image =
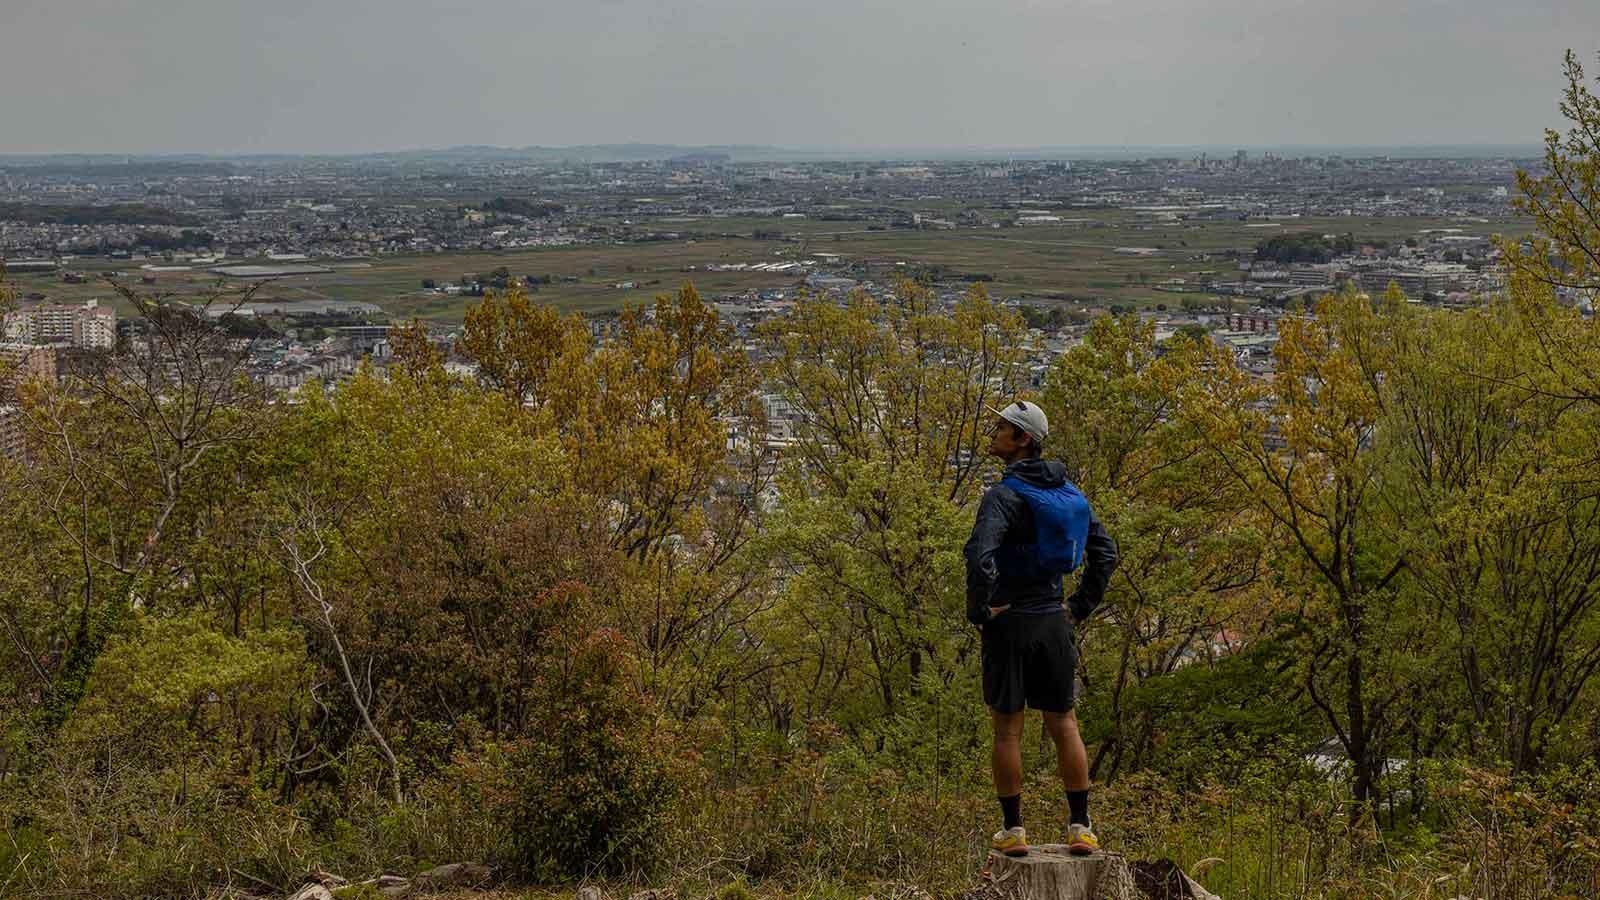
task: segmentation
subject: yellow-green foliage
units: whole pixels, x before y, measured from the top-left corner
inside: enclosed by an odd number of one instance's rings
[[[112,640],[97,660],[86,694],[63,734],[70,739],[87,742],[137,740],[141,735],[164,734],[164,740],[181,740],[212,729],[252,728],[304,701],[313,671],[304,651],[304,637],[285,626],[262,632],[248,630],[236,638],[218,630],[209,616],[193,613],[175,618],[139,613],[126,633]]]
[[[755,895],[743,881],[735,881],[721,887],[714,894],[715,900],[755,900]]]

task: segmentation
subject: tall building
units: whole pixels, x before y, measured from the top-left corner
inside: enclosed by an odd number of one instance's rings
[[[0,405],[0,457],[23,462],[26,454],[21,410],[13,405]]]
[[[6,340],[29,344],[69,344],[75,347],[91,349],[109,349],[116,344],[116,313],[110,306],[101,306],[97,300],[90,300],[81,305],[61,304],[41,304],[22,308],[6,315],[4,323],[4,336]]]
[[[55,348],[41,345],[14,343],[0,343],[0,403],[7,403],[16,385],[29,378],[38,378],[53,382],[57,373]]]

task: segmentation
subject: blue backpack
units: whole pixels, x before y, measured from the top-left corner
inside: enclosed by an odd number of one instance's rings
[[[1090,505],[1079,489],[1069,482],[1055,488],[1044,488],[1029,483],[1013,475],[1008,475],[1001,482],[1021,496],[1032,511],[1036,529],[1035,543],[1016,545],[1006,548],[1003,572],[1023,577],[1050,578],[1070,573],[1082,564],[1092,511]]]

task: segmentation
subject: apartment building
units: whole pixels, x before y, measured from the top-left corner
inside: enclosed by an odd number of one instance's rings
[[[111,307],[100,305],[98,300],[90,300],[80,305],[68,304],[40,304],[21,308],[5,316],[3,332],[5,340],[28,344],[64,344],[87,349],[110,349],[116,342],[116,313]]]
[[[16,461],[24,461],[26,454],[23,426],[22,412],[16,405],[0,405],[0,458]]]

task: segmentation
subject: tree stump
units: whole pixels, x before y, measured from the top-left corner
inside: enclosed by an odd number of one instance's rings
[[[1072,856],[1064,844],[1031,845],[1027,856],[1013,858],[991,851],[986,868],[987,882],[982,892],[985,896],[994,900],[1141,900],[1128,865],[1120,854],[1099,851],[1087,856]]]

